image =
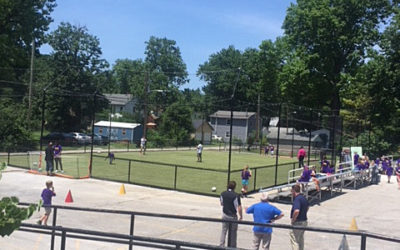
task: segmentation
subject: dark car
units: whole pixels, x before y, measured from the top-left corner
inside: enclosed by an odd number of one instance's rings
[[[50,142],[50,140],[54,144],[55,142],[59,142],[61,144],[68,145],[72,145],[77,143],[76,139],[74,138],[73,134],[69,133],[57,132],[52,132],[47,135],[42,137],[44,143]]]

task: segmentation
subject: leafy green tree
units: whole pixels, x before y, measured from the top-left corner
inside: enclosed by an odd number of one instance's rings
[[[340,92],[347,83],[347,75],[354,75],[359,66],[363,64],[366,57],[366,51],[374,46],[379,38],[379,27],[383,20],[389,13],[390,0],[363,0],[359,1],[329,0],[298,0],[297,4],[293,4],[288,8],[283,27],[289,43],[295,52],[287,70],[291,72],[286,78],[287,81],[285,85],[286,90],[293,89],[297,91],[309,90],[313,93],[321,94],[319,98],[325,101],[337,115],[341,106]],[[300,95],[292,92],[293,96],[287,96],[291,101]],[[315,89],[319,89],[319,91],[311,91]]]
[[[161,124],[159,125],[159,129],[162,135],[163,135],[167,138],[169,138],[172,145],[180,145],[188,143],[190,140],[190,135],[194,130],[191,119],[192,109],[184,102],[181,100],[174,103],[167,107],[167,109],[162,113],[161,118]]]
[[[33,0],[29,1],[19,0],[2,0],[0,4],[0,70],[1,80],[16,81],[23,81],[27,70],[24,69],[29,68],[29,62],[33,39],[35,42],[35,48],[39,48],[43,41],[44,34],[48,29],[52,19],[50,15],[56,5],[54,0]],[[18,93],[25,89],[20,86],[8,85],[7,87],[12,89]],[[3,81],[0,85],[3,88],[6,84]]]
[[[31,138],[31,134],[28,129],[26,117],[23,105],[15,103],[11,100],[4,100],[0,101],[0,151],[27,151],[32,144]]]
[[[46,118],[48,128],[54,130],[79,130],[86,129],[89,125],[94,107],[93,100],[94,93],[102,89],[106,83],[98,80],[104,77],[102,74],[108,66],[107,62],[101,58],[101,50],[98,38],[88,33],[87,28],[74,26],[68,23],[61,23],[59,27],[48,36],[48,43],[52,46],[53,50],[48,61],[48,67],[51,71],[49,78],[41,79],[43,88],[48,88],[45,93],[47,98],[46,107],[48,114]],[[99,98],[96,106],[98,111],[105,104]]]

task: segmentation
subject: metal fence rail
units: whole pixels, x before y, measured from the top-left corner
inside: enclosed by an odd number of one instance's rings
[[[219,223],[225,222],[234,223],[241,225],[254,226],[265,226],[290,230],[295,229],[301,229],[306,231],[327,233],[332,234],[359,236],[361,244],[360,249],[363,250],[367,249],[367,238],[371,238],[400,244],[400,237],[386,236],[365,231],[355,231],[331,229],[316,227],[304,227],[280,224],[263,224],[244,221],[234,221],[203,217],[188,216],[141,212],[117,210],[89,208],[62,206],[55,205],[51,207],[54,209],[53,215],[52,226],[46,226],[22,223],[19,230],[34,233],[51,234],[51,245],[50,249],[54,250],[55,246],[55,237],[61,237],[61,250],[66,249],[66,238],[76,238],[94,241],[102,241],[128,245],[130,250],[134,245],[138,245],[151,247],[161,249],[187,249],[183,247],[202,249],[233,249],[214,245],[194,243],[192,242],[172,240],[150,237],[146,237],[134,235],[135,223],[135,219],[137,216],[161,218],[165,218],[173,220],[182,220],[197,221]],[[130,215],[130,222],[129,234],[107,233],[98,231],[64,227],[57,225],[57,210],[68,210],[97,213],[101,213],[125,215]],[[19,204],[26,207],[29,203],[21,203]]]

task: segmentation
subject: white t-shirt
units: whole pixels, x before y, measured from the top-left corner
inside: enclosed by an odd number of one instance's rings
[[[144,147],[147,140],[145,138],[141,138],[141,146]]]
[[[202,144],[199,144],[197,147],[197,153],[200,153],[198,154],[202,153],[203,146],[202,145]]]

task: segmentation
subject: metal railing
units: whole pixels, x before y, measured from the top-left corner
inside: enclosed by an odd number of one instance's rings
[[[226,223],[253,226],[265,226],[290,230],[297,229],[314,232],[320,232],[332,234],[359,236],[361,244],[360,249],[366,250],[367,246],[367,238],[375,239],[392,242],[400,244],[400,237],[386,236],[365,231],[356,231],[332,229],[305,226],[307,227],[278,224],[265,224],[242,221],[236,221],[202,217],[174,215],[131,211],[102,209],[62,206],[55,205],[51,207],[54,209],[53,215],[52,226],[46,226],[22,223],[19,230],[28,232],[50,234],[51,236],[51,250],[55,250],[55,236],[61,237],[61,250],[66,250],[66,238],[74,238],[97,241],[109,242],[128,245],[130,250],[132,249],[133,245],[138,245],[152,247],[162,249],[186,249],[183,247],[189,247],[201,249],[238,249],[229,247],[220,247],[216,245],[203,244],[184,241],[173,240],[150,237],[146,237],[134,235],[135,223],[136,216],[163,218],[175,220],[183,220],[207,222],[218,223]],[[65,227],[57,225],[57,210],[70,210],[86,212],[126,215],[130,215],[129,234],[122,234],[96,231]],[[24,206],[30,205],[29,203],[19,203]],[[228,227],[228,235],[230,234],[231,227]],[[230,236],[228,236],[228,246]]]

